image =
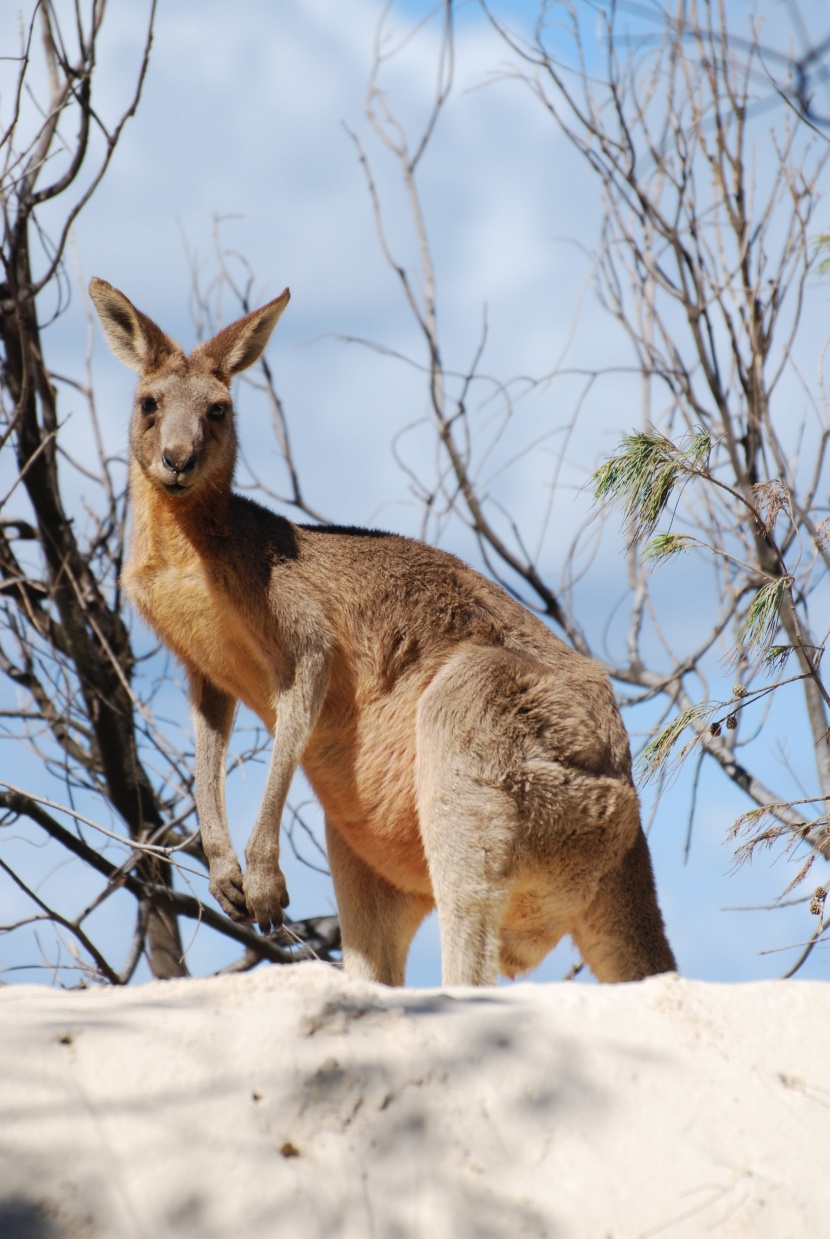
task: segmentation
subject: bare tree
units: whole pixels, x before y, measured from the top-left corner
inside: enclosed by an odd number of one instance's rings
[[[515,468],[550,430],[538,427],[519,440],[513,401],[529,384],[499,382],[483,369],[487,325],[470,366],[447,363],[438,312],[438,277],[430,244],[420,173],[453,90],[454,6],[445,0],[433,108],[412,137],[382,87],[388,62],[406,44],[382,27],[365,110],[374,150],[355,135],[384,252],[420,332],[438,453],[435,474],[412,476],[429,532],[456,518],[475,534],[485,565],[583,651],[603,660],[629,705],[660,711],[639,759],[644,778],[666,779],[682,736],[681,757],[697,755],[691,795],[712,763],[748,796],[748,808],[726,833],[740,841],[739,860],[779,841],[799,858],[788,890],[803,880],[818,855],[830,853],[828,691],[823,675],[828,553],[828,414],[823,387],[806,380],[794,361],[815,250],[815,215],[828,149],[814,95],[804,87],[808,68],[823,78],[824,42],[799,55],[764,45],[751,25],[739,32],[725,4],[680,0],[674,7],[542,3],[535,26],[520,34],[487,12],[503,47],[499,90],[514,84],[531,91],[594,178],[603,206],[593,270],[593,291],[626,340],[641,386],[639,423],[610,460],[582,458],[583,477],[603,507],[621,502],[627,531],[627,632],[611,643],[579,611],[571,575],[597,542],[597,525],[557,556],[566,567],[558,581],[546,573],[528,535],[500,504],[493,461],[500,449],[505,468]],[[418,260],[410,263],[392,243],[377,164],[392,159],[405,186]],[[683,553],[695,583],[696,624],[679,631],[676,601],[653,566]],[[765,745],[773,735],[805,726],[813,773],[783,769],[772,780]],[[600,360],[588,372],[553,477],[558,477],[589,391],[610,371]],[[574,373],[565,360],[538,380],[549,388]],[[711,690],[726,664],[734,687],[725,696]],[[540,496],[541,527],[554,499]],[[823,887],[811,907],[822,910]],[[619,612],[608,623],[620,634]]]
[[[72,224],[98,188],[141,96],[153,39],[155,0],[148,0],[144,44],[137,50],[134,89],[114,119],[102,113],[95,88],[95,72],[107,4],[99,0],[65,9],[42,0],[33,7],[5,91],[0,176],[3,234],[0,333],[3,347],[0,447],[17,466],[5,472],[0,503],[0,668],[17,701],[2,712],[5,731],[35,754],[55,791],[50,798],[5,776],[0,785],[0,823],[6,840],[23,830],[45,832],[66,858],[77,857],[95,879],[57,899],[39,894],[42,872],[34,880],[3,858],[0,866],[24,898],[25,912],[0,928],[5,935],[34,926],[54,934],[43,947],[44,964],[62,979],[75,967],[85,977],[128,982],[143,955],[159,979],[188,974],[179,918],[196,920],[236,941],[245,953],[234,967],[248,967],[261,959],[283,962],[315,954],[329,959],[338,942],[336,917],[294,923],[287,941],[272,941],[230,921],[179,885],[199,883],[204,871],[193,802],[189,744],[161,720],[156,701],[170,669],[155,658],[138,663],[124,615],[118,577],[123,557],[127,506],[125,461],[111,452],[99,421],[91,378],[57,375],[49,365],[47,327],[66,307],[72,286],[65,267]],[[103,904],[124,899],[134,904],[134,933],[120,963],[105,932],[91,928]],[[73,455],[60,404],[74,404],[75,418],[86,418],[85,448]],[[255,758],[264,741],[256,736],[241,761]]]
[[[638,377],[639,404],[628,439],[604,465],[580,425],[604,384],[617,385],[621,370],[561,360],[546,374],[505,379],[486,370],[490,334],[486,315],[471,359],[451,359],[440,315],[440,275],[431,250],[422,174],[454,96],[456,5],[442,0],[430,19],[440,23],[434,99],[418,129],[396,114],[383,86],[389,65],[410,43],[381,26],[367,104],[368,136],[353,134],[373,204],[381,245],[416,325],[422,352],[408,361],[424,372],[435,447],[433,471],[417,470],[403,442],[397,452],[422,509],[424,537],[438,540],[452,525],[479,548],[482,566],[612,673],[634,721],[649,717],[641,770],[663,784],[682,755],[691,756],[689,839],[697,786],[711,768],[727,776],[749,799],[734,829],[744,856],[775,842],[795,850],[799,879],[826,845],[830,785],[821,610],[826,597],[828,417],[824,389],[796,368],[813,257],[818,190],[825,162],[826,39],[800,31],[791,5],[792,51],[752,27],[734,29],[735,11],[717,3],[541,5],[535,27],[516,34],[489,11],[501,80],[489,89],[528,88],[595,180],[604,213],[593,262],[594,291],[629,349],[625,371]],[[152,44],[155,2],[147,0],[146,41],[136,50],[135,87],[115,116],[105,116],[94,85],[106,2],[91,0],[66,11],[46,0],[33,0],[16,59],[2,62],[0,198],[3,212],[0,391],[0,667],[6,686],[0,720],[6,740],[35,755],[44,779],[0,781],[0,841],[50,839],[48,858],[31,876],[2,848],[0,867],[21,898],[0,933],[38,933],[45,965],[62,981],[72,974],[125,983],[145,955],[155,976],[185,975],[182,917],[228,936],[245,952],[230,967],[333,953],[338,940],[335,917],[293,924],[294,944],[263,939],[202,904],[204,869],[193,805],[190,738],[165,719],[163,695],[176,670],[157,652],[136,648],[117,585],[128,515],[125,462],[111,448],[97,412],[90,360],[84,374],[60,375],[49,362],[49,325],[68,305],[73,283],[66,270],[72,224],[96,191],[140,99]],[[627,609],[598,619],[580,601],[580,578],[615,533],[615,522],[593,519],[568,546],[549,547],[556,514],[578,484],[594,487],[603,505],[621,502],[630,540],[617,551]],[[279,485],[250,473],[250,486],[315,521],[324,517],[310,504],[292,453],[289,422],[268,368],[253,379],[267,401],[285,468]],[[227,262],[217,241],[216,277],[204,288],[194,272],[193,308],[202,335],[221,327],[220,303],[230,295],[241,313],[251,309],[252,271]],[[551,465],[533,527],[511,510],[507,485],[543,445]],[[405,189],[415,260],[399,248],[377,159],[391,161]],[[678,627],[670,586],[681,553],[695,588],[695,624]],[[522,413],[539,391],[570,393],[580,388],[568,417],[542,423]],[[766,760],[770,739],[795,728],[809,757],[808,772]],[[87,880],[56,897],[45,873],[71,857]],[[134,929],[117,949],[99,919],[115,903]],[[254,731],[237,762],[256,761],[269,739]],[[303,836],[303,815],[294,809],[287,829]],[[726,658],[732,690],[719,690]]]

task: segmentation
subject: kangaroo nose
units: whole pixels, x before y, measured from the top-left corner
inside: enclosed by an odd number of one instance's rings
[[[172,454],[166,449],[162,451],[162,461],[166,468],[173,472],[178,474],[188,472],[193,468],[196,462],[196,454],[194,453],[180,462],[176,459],[176,455]]]

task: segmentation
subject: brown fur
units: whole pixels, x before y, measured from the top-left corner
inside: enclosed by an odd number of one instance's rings
[[[632,781],[628,740],[604,669],[572,650],[502,590],[449,554],[392,534],[296,525],[232,492],[236,445],[229,385],[232,376],[258,359],[288,299],[288,292],[194,350],[189,357],[112,286],[95,279],[89,288],[108,340],[119,359],[140,373],[131,427],[132,544],[123,579],[129,597],[187,670],[196,741],[196,795],[212,891],[226,913],[268,929],[279,926],[288,897],[279,864],[279,825],[291,777],[300,763],[325,811],[330,863],[340,912],[346,969],[356,975],[400,985],[411,940],[425,914],[437,904],[445,984],[484,984],[534,968],[563,935],[570,933],[598,978],[625,981],[672,968]],[[275,737],[266,790],[246,851],[244,877],[232,848],[225,815],[224,772],[228,738],[238,700],[256,712]]]

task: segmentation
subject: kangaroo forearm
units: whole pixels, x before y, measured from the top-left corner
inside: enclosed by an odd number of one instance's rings
[[[278,863],[279,853],[279,828],[290,786],[316,722],[324,699],[329,676],[329,665],[325,652],[318,647],[304,655],[296,667],[292,686],[280,693],[276,711],[277,721],[271,759],[260,809],[245,853],[248,864]]]
[[[218,689],[203,677],[193,676],[191,680],[191,709],[195,741],[195,782],[196,800],[203,846],[209,862],[226,854],[231,848],[225,805],[225,769],[228,744],[236,704],[231,696]]]

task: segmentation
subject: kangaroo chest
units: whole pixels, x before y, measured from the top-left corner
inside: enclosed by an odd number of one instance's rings
[[[167,646],[188,668],[204,675],[220,688],[241,700],[259,715],[272,732],[275,724],[276,675],[232,591],[218,581],[197,556],[184,559],[155,555],[152,561],[133,556],[125,569],[123,583],[129,598]]]

